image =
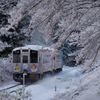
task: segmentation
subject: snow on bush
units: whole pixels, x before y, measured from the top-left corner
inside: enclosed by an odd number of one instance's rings
[[[0,58],[0,83],[11,79],[12,77],[12,73],[11,72],[12,70],[10,58]]]
[[[12,94],[9,93],[10,93],[4,90],[4,91],[0,92],[0,100],[31,100],[31,92],[30,91],[27,91],[25,92],[25,88],[22,89],[19,89],[15,91],[15,94],[12,95]],[[24,91],[25,93],[23,94],[23,91]],[[24,90],[23,90],[24,89]],[[24,99],[23,99],[24,98]]]
[[[0,51],[4,50],[6,47],[11,47],[11,45],[9,45],[5,42],[0,41]]]

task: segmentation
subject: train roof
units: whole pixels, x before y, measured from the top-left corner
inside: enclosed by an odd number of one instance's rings
[[[38,45],[27,45],[22,47],[18,47],[12,50],[15,51],[21,49],[19,48],[25,49],[29,49],[30,47],[30,49],[38,51],[40,49],[44,49],[53,50],[54,52],[54,49],[49,47],[46,47]]]

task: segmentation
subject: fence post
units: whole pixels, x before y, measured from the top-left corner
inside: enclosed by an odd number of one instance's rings
[[[57,91],[56,80],[56,75],[55,78],[55,93]]]

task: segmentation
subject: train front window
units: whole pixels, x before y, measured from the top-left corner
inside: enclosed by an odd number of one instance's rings
[[[28,56],[24,55],[26,56],[23,56],[23,63],[28,63]]]
[[[30,50],[30,63],[38,63],[38,52],[33,50]]]
[[[16,50],[18,51],[13,51],[13,63],[20,63],[20,50]]]

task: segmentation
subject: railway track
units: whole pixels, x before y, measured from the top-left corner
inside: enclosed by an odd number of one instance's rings
[[[16,87],[22,85],[20,84],[16,84],[18,85],[11,86],[4,89],[1,89],[0,92],[9,90]]]
[[[20,88],[19,88],[15,90],[10,91],[10,93],[16,92],[17,90],[22,89],[23,89],[23,87],[25,88],[31,85],[33,85],[35,83],[37,82],[34,82],[33,84],[28,84],[23,86]]]
[[[23,87],[22,85],[22,87],[15,90],[10,91],[9,93],[12,93],[18,91],[19,89],[23,89]],[[24,86],[24,87],[28,87],[26,86]]]
[[[35,84],[37,83],[35,82],[32,84],[32,83],[24,85],[24,86],[20,83],[12,86],[10,86],[6,88],[0,90],[0,92],[4,91],[8,91],[9,93],[13,93],[20,89],[24,89],[22,88],[25,87],[25,88],[31,85]]]
[[[23,89],[23,87],[25,88],[32,85],[37,84],[37,80],[36,82],[30,83],[27,84],[23,86],[23,84],[22,87],[15,90],[10,91],[10,93],[16,92],[17,90],[22,89]]]

